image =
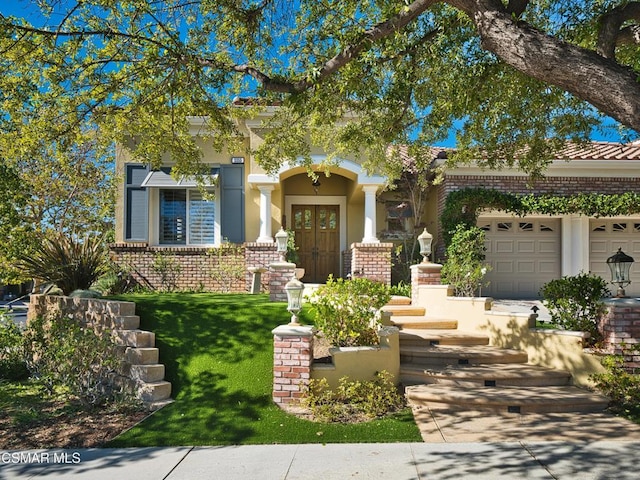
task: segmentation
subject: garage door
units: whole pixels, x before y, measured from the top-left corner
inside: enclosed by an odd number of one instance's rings
[[[559,219],[515,219],[481,218],[477,225],[484,230],[486,235],[486,261],[492,268],[485,278],[491,283],[482,291],[483,295],[499,298],[538,298],[538,293],[543,284],[561,276],[561,245],[560,228],[561,224]]]
[[[621,247],[623,252],[634,258],[635,262],[631,267],[630,276],[632,283],[625,290],[627,295],[640,296],[640,219],[616,220],[605,220],[599,219],[590,221],[590,248],[589,267],[591,272],[599,275],[609,282],[611,277],[609,269],[605,260],[616,252]],[[618,286],[609,284],[610,289],[614,294]]]

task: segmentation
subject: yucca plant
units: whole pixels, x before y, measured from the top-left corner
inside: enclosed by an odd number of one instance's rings
[[[108,271],[108,256],[105,241],[101,235],[87,236],[81,240],[59,232],[50,234],[42,240],[40,248],[35,252],[19,256],[18,261],[20,267],[28,276],[56,285],[66,296],[76,290],[87,290],[102,275]]]

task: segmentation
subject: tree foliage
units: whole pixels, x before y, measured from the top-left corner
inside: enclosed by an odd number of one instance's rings
[[[0,97],[4,115],[0,119],[0,156],[7,158],[41,158],[43,146],[54,145],[62,153],[92,137],[104,142],[134,138],[128,145],[135,158],[158,166],[166,151],[177,162],[176,175],[197,169],[201,153],[189,130],[187,116],[204,116],[200,137],[219,148],[238,137],[236,118],[254,113],[267,104],[281,104],[256,158],[271,172],[284,160],[311,162],[307,140],[329,148],[329,162],[353,151],[369,159],[368,169],[383,171],[388,167],[386,146],[391,143],[431,144],[444,138],[453,126],[457,128],[458,153],[449,157],[450,163],[474,159],[490,169],[514,165],[533,175],[541,174],[554,151],[567,139],[587,139],[602,114],[611,116],[635,135],[640,128],[640,101],[638,35],[639,3],[620,0],[582,0],[579,5],[567,0],[487,0],[405,1],[169,0],[153,2],[133,0],[41,0],[40,13],[27,19],[0,16]],[[232,104],[234,96],[254,98],[248,101]],[[353,121],[336,124],[344,116]]]

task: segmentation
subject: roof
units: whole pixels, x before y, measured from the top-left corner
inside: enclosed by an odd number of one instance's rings
[[[615,142],[594,142],[583,144],[569,144],[562,150],[558,153],[557,158],[564,160],[640,160],[640,141],[633,142],[624,144]]]

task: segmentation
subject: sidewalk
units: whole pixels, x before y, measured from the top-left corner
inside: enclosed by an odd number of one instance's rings
[[[55,452],[62,461],[61,451],[47,451],[49,464],[40,450],[40,463],[20,464],[8,463],[10,452],[0,452],[0,479],[72,479],[105,480],[131,479],[140,480],[193,480],[208,479],[221,480],[274,479],[299,480],[390,479],[394,480],[429,479],[562,479],[571,480],[610,479],[621,480],[638,478],[636,454],[640,448],[640,442],[620,442],[602,441],[590,443],[542,442],[522,442],[501,443],[449,443],[289,445],[112,449],[66,450],[68,463],[53,463]],[[36,451],[20,453],[33,455]]]

